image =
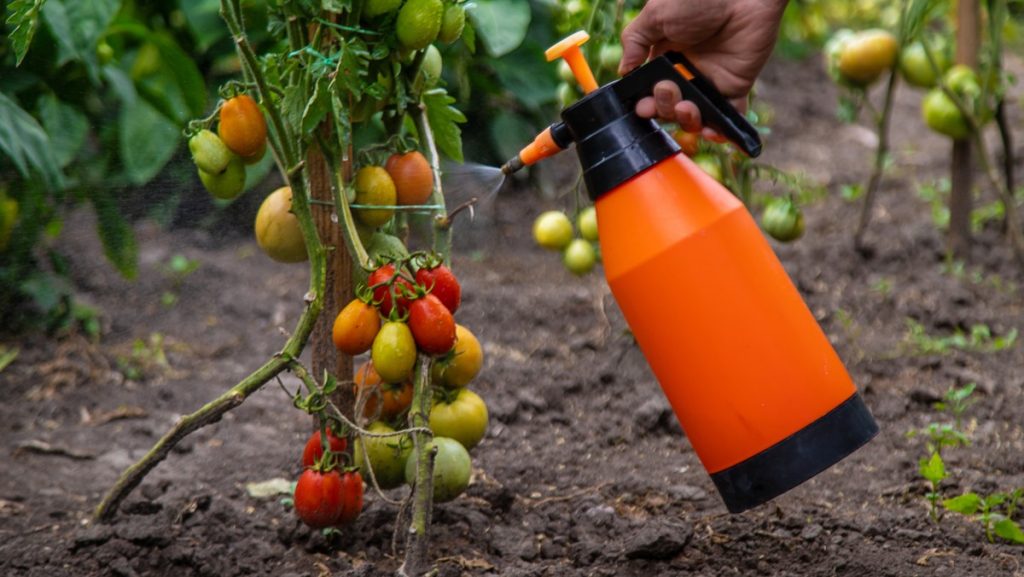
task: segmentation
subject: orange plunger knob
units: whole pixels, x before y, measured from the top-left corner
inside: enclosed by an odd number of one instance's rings
[[[565,59],[583,91],[588,94],[598,88],[596,80],[579,47],[589,40],[589,35],[584,31],[578,31],[547,49],[545,53],[546,58],[550,62],[560,57]]]

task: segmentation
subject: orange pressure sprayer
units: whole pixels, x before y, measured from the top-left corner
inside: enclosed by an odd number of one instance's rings
[[[565,57],[587,95],[561,112],[562,121],[552,125],[503,168],[507,174],[575,144],[589,194],[595,202],[606,278],[626,319],[695,450],[731,512],[739,512],[765,502],[797,486],[858,449],[878,433],[878,427],[841,362],[744,205],[726,189],[696,166],[655,122],[635,115],[635,104],[661,80],[675,80],[686,99],[696,102],[704,124],[712,127],[752,157],[762,149],[758,133],[681,53],[665,53],[614,82],[598,88],[578,48],[588,37],[581,31],[547,50],[548,60]]]

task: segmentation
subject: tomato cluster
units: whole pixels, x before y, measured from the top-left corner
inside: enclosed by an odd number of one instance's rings
[[[422,205],[428,201],[434,189],[434,172],[424,155],[415,149],[409,152],[392,154],[383,166],[367,165],[357,171],[354,183],[355,194],[354,213],[361,224],[372,229],[380,227],[388,223],[395,214],[395,206],[411,206]]]
[[[258,104],[249,95],[241,94],[225,101],[219,109],[217,134],[204,127],[189,138],[189,148],[203,186],[216,198],[224,200],[234,199],[244,191],[246,176],[245,165],[257,162],[264,157],[267,146],[267,128],[263,113]]]
[[[549,250],[561,252],[563,265],[571,272],[580,276],[587,274],[593,269],[599,260],[598,230],[596,209],[591,206],[580,211],[576,217],[576,228],[579,232],[580,237],[575,237],[572,223],[567,215],[560,211],[547,211],[538,216],[533,225],[533,235],[537,245]]]
[[[400,428],[413,398],[413,370],[418,354],[431,357],[432,404],[428,418],[438,450],[434,474],[435,500],[441,502],[454,498],[467,488],[471,466],[468,452],[485,437],[488,419],[487,407],[479,395],[465,388],[482,368],[483,354],[479,341],[467,328],[455,322],[454,315],[461,303],[461,286],[452,271],[436,257],[418,254],[381,264],[368,275],[367,284],[358,291],[358,297],[346,305],[334,320],[333,339],[338,351],[354,356],[369,352],[371,358],[359,365],[353,380],[359,414],[371,421],[367,428],[371,433],[388,434]],[[410,458],[414,444],[405,434],[383,437],[363,437],[355,443],[354,462],[365,477],[372,473],[380,488],[389,489],[414,480],[416,457]]]
[[[297,482],[294,494],[294,507],[299,518],[313,529],[340,526],[351,522],[357,518],[362,509],[364,488],[361,474],[353,467],[342,467],[338,458],[347,449],[347,439],[343,436],[337,436],[328,426],[323,433],[316,431],[309,437],[303,451],[302,462],[304,469]]]

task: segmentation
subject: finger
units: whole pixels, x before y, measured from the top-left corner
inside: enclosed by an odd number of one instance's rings
[[[673,81],[661,81],[656,84],[653,91],[656,109],[658,117],[667,120],[676,120],[675,108],[682,98],[679,87]]]
[[[650,54],[652,46],[665,38],[659,28],[652,25],[649,14],[642,10],[635,20],[625,27],[620,37],[623,53],[618,72],[623,75],[645,62]]]
[[[675,104],[672,116],[682,129],[687,132],[700,132],[702,127],[701,122],[701,115],[697,106],[691,101],[684,100]]]
[[[637,102],[636,109],[637,115],[643,118],[653,118],[657,115],[657,111],[654,97],[646,97]]]

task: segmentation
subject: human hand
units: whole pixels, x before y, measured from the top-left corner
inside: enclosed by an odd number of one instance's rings
[[[644,63],[647,59],[671,50],[682,51],[736,108],[745,112],[747,96],[773,49],[786,0],[650,0],[635,19],[622,32],[623,55],[619,70],[621,75]],[[694,133],[703,130],[700,113],[695,104],[682,100],[678,86],[669,80],[655,84],[652,97],[641,99],[636,106],[637,115],[647,118],[657,117],[678,123],[683,130]],[[719,141],[723,140],[714,131],[704,128],[704,136]]]

